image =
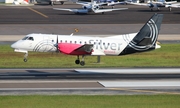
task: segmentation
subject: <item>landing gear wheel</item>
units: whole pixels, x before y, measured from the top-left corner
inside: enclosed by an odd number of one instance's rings
[[[160,8],[157,8],[158,11],[160,11]]]
[[[80,63],[80,60],[75,60],[75,63],[78,64]]]
[[[65,4],[64,3],[64,1],[60,1],[61,5]]]
[[[27,62],[27,59],[25,58],[22,60],[25,62]]]
[[[82,60],[80,63],[81,66],[84,66],[85,64],[84,60],[83,62]]]
[[[55,2],[51,1],[48,3],[52,6],[55,4],[53,3]]]
[[[172,9],[170,7],[169,9],[170,13]]]

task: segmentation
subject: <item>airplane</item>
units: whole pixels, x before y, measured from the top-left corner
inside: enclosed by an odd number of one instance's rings
[[[125,2],[121,2],[117,1],[117,2],[112,1],[110,2],[103,2],[106,3],[100,6],[103,8],[105,8],[102,6],[111,6],[112,8],[112,10],[115,6],[116,5],[123,4],[127,4]]]
[[[173,10],[170,8],[172,7],[166,7],[166,5],[175,3],[178,1],[173,1],[167,2],[164,0],[158,0],[157,2],[151,1],[148,3],[140,3],[126,2],[126,3],[134,5],[144,6],[148,6],[151,10],[152,12],[153,10],[153,8],[157,8],[157,10],[160,10],[161,7],[164,7],[169,8],[169,11]]]
[[[178,4],[169,4],[164,7],[171,8],[180,8],[180,3],[176,3]]]
[[[105,14],[103,13],[105,12],[109,12],[117,10],[125,10],[129,8],[124,8],[110,9],[100,9],[100,6],[106,3],[96,3],[96,1],[92,1],[94,2],[76,2],[76,4],[84,5],[82,7],[82,9],[71,9],[57,8],[52,8],[55,10],[60,10],[74,12],[76,14],[86,14],[90,12],[99,13]]]
[[[114,0],[97,0],[98,3],[104,3],[102,4],[101,4],[101,8],[104,8],[104,6],[111,6],[112,8],[112,10],[115,6],[116,5],[122,4],[126,4],[126,2],[121,2]]]
[[[24,58],[24,62],[27,62],[28,51],[41,52],[59,52],[64,54],[77,56],[77,58],[75,61],[76,64],[80,64],[82,66],[86,65],[85,64],[84,56],[119,56],[136,53],[139,52],[144,52],[153,50],[159,48],[161,48],[161,46],[157,44],[157,40],[159,32],[163,17],[163,14],[154,14],[140,30],[140,32],[127,34],[119,35],[104,37],[86,37],[74,35],[73,34],[69,35],[65,35],[45,34],[36,34],[38,33],[29,34],[23,38],[24,39],[19,40],[11,45],[15,52],[18,52],[25,53]],[[82,58],[80,61],[80,56],[82,56]]]

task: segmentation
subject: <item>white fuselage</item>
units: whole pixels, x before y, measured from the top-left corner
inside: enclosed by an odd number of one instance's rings
[[[132,33],[134,34],[120,35],[109,37],[102,37],[104,38],[98,37],[91,37],[75,36],[63,35],[45,34],[30,34],[21,40],[18,41],[11,45],[11,47],[15,49],[15,51],[20,52],[26,51],[45,52],[53,52],[57,51],[57,44],[61,43],[76,44],[82,45],[89,44],[93,44],[93,53],[92,51],[91,55],[119,55],[125,48],[134,37],[136,34],[137,33]]]

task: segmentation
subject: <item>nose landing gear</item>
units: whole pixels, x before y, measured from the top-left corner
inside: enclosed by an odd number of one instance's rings
[[[25,62],[29,61],[27,59],[28,53],[25,53],[23,61]]]

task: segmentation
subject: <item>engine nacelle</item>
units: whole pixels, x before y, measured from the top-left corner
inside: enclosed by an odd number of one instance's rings
[[[93,9],[96,10],[100,9],[99,5],[93,5]]]
[[[91,6],[82,6],[83,9],[91,9]]]
[[[155,8],[155,5],[151,3],[149,3],[149,7],[153,8],[154,6]]]

